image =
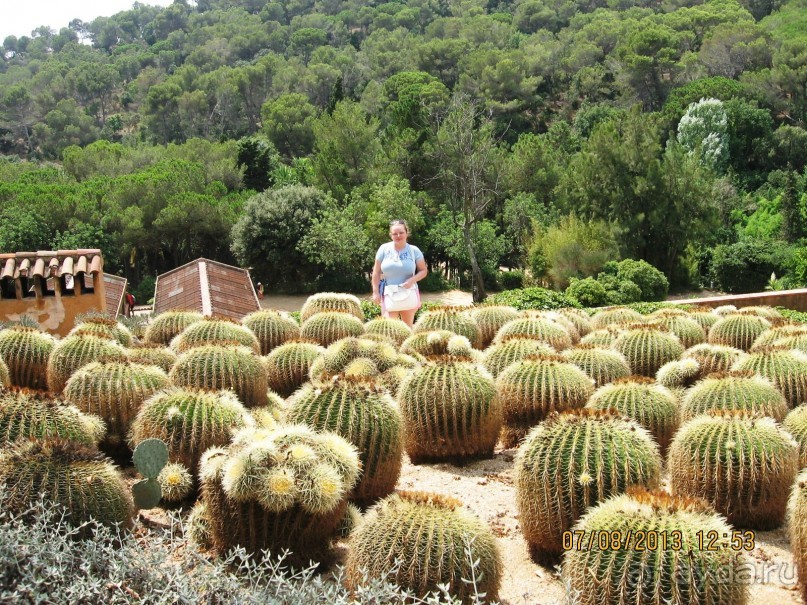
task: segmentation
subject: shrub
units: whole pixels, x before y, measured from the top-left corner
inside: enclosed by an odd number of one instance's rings
[[[741,293],[762,291],[773,273],[780,275],[784,274],[790,264],[791,248],[782,241],[743,240],[734,244],[716,246],[713,252],[710,272],[713,279],[721,290],[732,293]]]
[[[522,288],[524,284],[524,273],[520,270],[512,270],[510,271],[501,271],[497,274],[498,282],[502,289],[507,290],[519,288]]]
[[[567,307],[580,308],[580,304],[577,300],[567,296],[563,293],[539,287],[527,288],[503,291],[487,298],[486,302],[490,304],[510,306],[514,307],[518,310],[533,309],[559,309]]]
[[[620,281],[628,280],[636,284],[641,289],[641,297],[637,300],[648,301],[662,301],[666,297],[669,286],[669,282],[662,272],[643,260],[625,259],[618,262],[607,263],[603,268],[603,272],[613,274]]]
[[[569,286],[565,291],[566,296],[576,299],[581,305],[589,307],[595,307],[602,306],[608,303],[608,293],[602,283],[592,277],[588,277],[583,280],[572,278]]]

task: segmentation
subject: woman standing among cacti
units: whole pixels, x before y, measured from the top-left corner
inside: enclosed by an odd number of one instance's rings
[[[411,327],[414,322],[415,313],[420,306],[420,298],[416,283],[425,277],[428,272],[423,254],[420,249],[407,243],[409,233],[406,220],[397,219],[390,222],[390,237],[392,241],[381,245],[376,253],[372,276],[373,301],[381,305],[383,317],[398,317]],[[386,308],[392,305],[392,297],[398,298],[399,292],[402,298],[405,291],[408,295],[405,307]],[[414,293],[408,293],[414,288]]]

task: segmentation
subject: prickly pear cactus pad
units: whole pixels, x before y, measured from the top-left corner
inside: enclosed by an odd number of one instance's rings
[[[508,366],[495,380],[496,391],[503,410],[503,419],[502,444],[508,448],[518,446],[530,429],[553,412],[582,408],[594,390],[593,381],[578,366],[567,362],[562,356],[541,355],[527,358]]]
[[[247,408],[266,406],[267,402],[267,377],[261,358],[248,348],[241,346],[204,345],[195,347],[180,355],[169,374],[175,385],[216,390],[231,389]]]
[[[446,330],[467,338],[471,345],[477,348],[482,348],[481,332],[468,307],[446,307],[436,307],[422,313],[418,318],[413,327],[413,333]]]
[[[577,605],[634,605],[638,603],[658,605],[744,605],[747,601],[747,584],[744,580],[746,557],[732,546],[731,538],[736,535],[740,541],[749,534],[733,529],[702,500],[670,496],[662,491],[651,492],[634,488],[625,494],[615,496],[590,509],[566,536],[562,575]]]
[[[387,495],[393,491],[400,475],[403,452],[403,421],[400,412],[388,392],[371,381],[340,376],[330,383],[319,387],[305,385],[290,398],[286,418],[288,422],[308,425],[318,431],[331,431],[343,437],[355,446],[359,452],[363,470],[359,481],[351,495],[351,499],[363,504],[372,502]]]
[[[32,327],[14,326],[0,331],[0,357],[8,367],[11,384],[16,386],[42,390],[47,389],[47,366],[49,357],[57,341],[52,335],[40,331]]]
[[[300,316],[302,322],[306,321],[314,315],[321,312],[340,312],[350,314],[362,322],[365,318],[359,299],[354,295],[342,293],[322,292],[310,296],[303,305],[301,309]]]
[[[466,510],[458,500],[441,495],[419,492],[399,492],[388,497],[369,510],[365,517],[351,535],[345,582],[352,591],[362,583],[365,573],[372,579],[386,579],[422,597],[444,584],[452,596],[463,603],[473,603],[475,594],[485,593],[484,602],[497,601],[502,572],[502,563],[493,534],[483,522]],[[472,578],[478,580],[475,587],[471,582]]]
[[[516,496],[522,530],[533,557],[541,562],[557,562],[564,550],[563,534],[592,506],[614,495],[622,493],[632,484],[654,488],[658,483],[662,462],[657,445],[648,432],[636,423],[611,410],[582,409],[553,415],[533,429],[519,449],[515,464]]]
[[[241,324],[229,319],[205,317],[200,321],[194,322],[182,331],[176,338],[171,341],[171,348],[178,353],[186,352],[198,346],[213,345],[239,345],[251,349],[254,353],[259,354],[261,349],[258,339],[250,329]]]
[[[124,443],[137,412],[145,400],[171,384],[167,374],[156,366],[135,364],[128,361],[115,361],[113,362],[93,362],[82,367],[73,374],[65,386],[64,395],[65,401],[75,406],[84,412],[96,415],[103,419],[106,424],[107,430],[104,441],[111,444]]]
[[[752,372],[732,371],[711,374],[689,389],[681,401],[681,420],[685,422],[697,416],[713,410],[731,410],[742,411],[761,416],[769,416],[781,423],[789,409],[785,398],[770,380]]]
[[[263,364],[267,378],[268,387],[281,396],[287,397],[308,380],[310,370],[315,360],[325,354],[325,348],[312,341],[292,341],[283,344],[272,351],[269,355],[262,358]]]
[[[170,344],[172,340],[190,325],[203,319],[203,315],[199,312],[186,310],[174,310],[162,313],[156,316],[149,325],[146,330],[144,339],[146,343],[157,344],[165,346]]]
[[[668,460],[670,471],[670,490],[676,495],[704,498],[734,526],[762,529],[769,529],[779,526],[783,520],[790,487],[798,470],[798,446],[791,436],[770,417],[754,417],[742,412],[730,411],[713,411],[708,414],[699,416],[682,425],[670,446]]]
[[[397,393],[398,403],[404,418],[404,438],[405,448],[412,462],[416,464],[420,462],[492,456],[502,422],[502,410],[493,379],[487,371],[461,358],[436,357],[417,368],[402,382]]]
[[[204,500],[207,505],[212,542],[221,553],[239,545],[254,556],[263,556],[265,550],[277,555],[284,549],[291,550],[290,564],[305,564],[310,560],[323,561],[330,556],[329,542],[334,537],[345,512],[348,495],[360,473],[359,457],[355,448],[342,438],[332,433],[317,433],[303,425],[281,425],[276,430],[246,429],[236,435],[229,447],[210,451],[205,454],[200,473]]]
[[[202,453],[209,448],[229,443],[233,433],[247,426],[251,426],[255,422],[231,391],[208,391],[191,388],[171,388],[156,394],[144,403],[133,424],[130,442],[133,446],[148,438],[162,439],[168,446],[170,461],[183,463],[195,476]]]
[[[74,406],[65,404],[57,398],[47,393],[25,389],[13,389],[0,394],[0,447],[4,447],[8,444],[33,438],[57,438],[95,446],[104,435],[105,429],[103,421],[98,417],[84,413]]]
[[[287,314],[280,311],[266,309],[250,313],[242,319],[242,324],[255,334],[260,344],[260,355],[268,355],[273,349],[287,341],[299,338],[300,332],[300,325]]]
[[[799,583],[803,600],[807,603],[807,468],[803,468],[793,485],[788,504],[789,532],[791,548],[798,573]]]
[[[128,489],[116,467],[94,448],[73,442],[58,440],[32,440],[18,443],[0,451],[0,486],[5,492],[4,508],[15,513],[23,513],[33,505],[41,495],[55,505],[64,509],[71,524],[78,526],[92,518],[105,525],[120,524],[127,527],[131,522],[133,506]]]

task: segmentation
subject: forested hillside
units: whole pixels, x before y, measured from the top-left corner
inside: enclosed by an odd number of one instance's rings
[[[47,28],[3,40],[0,80],[0,252],[100,246],[109,271],[129,276],[147,299],[154,275],[202,255],[247,266],[272,290],[364,289],[376,246],[385,240],[390,218],[406,217],[434,272],[425,286],[438,287],[446,276],[489,289],[519,285],[523,279],[565,290],[571,282],[586,304],[627,301],[632,294],[608,278],[609,261],[630,258],[647,261],[665,273],[674,287],[709,287],[737,291],[807,285],[807,0],[681,1],[605,0],[413,0],[379,3],[350,0],[199,0],[193,4],[179,0],[165,9],[136,3],[131,10],[52,31]],[[500,273],[500,265],[520,270]]]

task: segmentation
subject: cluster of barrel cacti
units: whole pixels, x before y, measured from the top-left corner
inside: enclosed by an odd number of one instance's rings
[[[677,535],[691,549],[698,532],[723,531],[725,520],[743,527],[770,528],[783,522],[787,500],[803,526],[805,504],[794,477],[807,459],[807,355],[802,350],[805,330],[764,309],[662,309],[646,316],[628,308],[612,308],[589,315],[579,310],[521,312],[504,306],[437,307],[421,313],[413,329],[397,319],[378,318],[365,322],[360,300],[351,295],[324,293],[309,298],[298,321],[281,311],[262,310],[235,321],[180,310],[151,319],[141,341],[114,320],[90,315],[62,340],[22,325],[0,330],[0,485],[13,499],[14,510],[24,510],[38,489],[66,508],[78,523],[93,515],[106,523],[131,524],[133,510],[163,503],[195,504],[187,532],[198,545],[222,551],[239,546],[255,554],[289,548],[294,562],[329,559],[332,541],[349,536],[346,583],[356,589],[364,575],[388,577],[420,595],[444,586],[460,601],[472,600],[467,576],[483,572],[475,589],[495,601],[503,568],[494,536],[457,501],[438,494],[396,492],[403,463],[455,462],[493,456],[497,448],[516,448],[514,481],[521,528],[531,553],[540,561],[556,562],[564,555],[563,577],[584,602],[636,603],[650,581],[660,602],[742,603],[743,587],[729,583],[695,601],[700,585],[676,583],[677,573],[693,573],[700,582],[737,564],[724,546],[686,561],[669,546],[642,559],[626,548],[567,549],[568,532],[653,532]],[[119,470],[97,447],[123,464],[134,461],[143,478],[128,491]],[[803,571],[805,539],[791,522],[796,560]],[[657,489],[666,455],[671,495],[634,489]],[[102,492],[104,511],[87,494],[87,484]]]

